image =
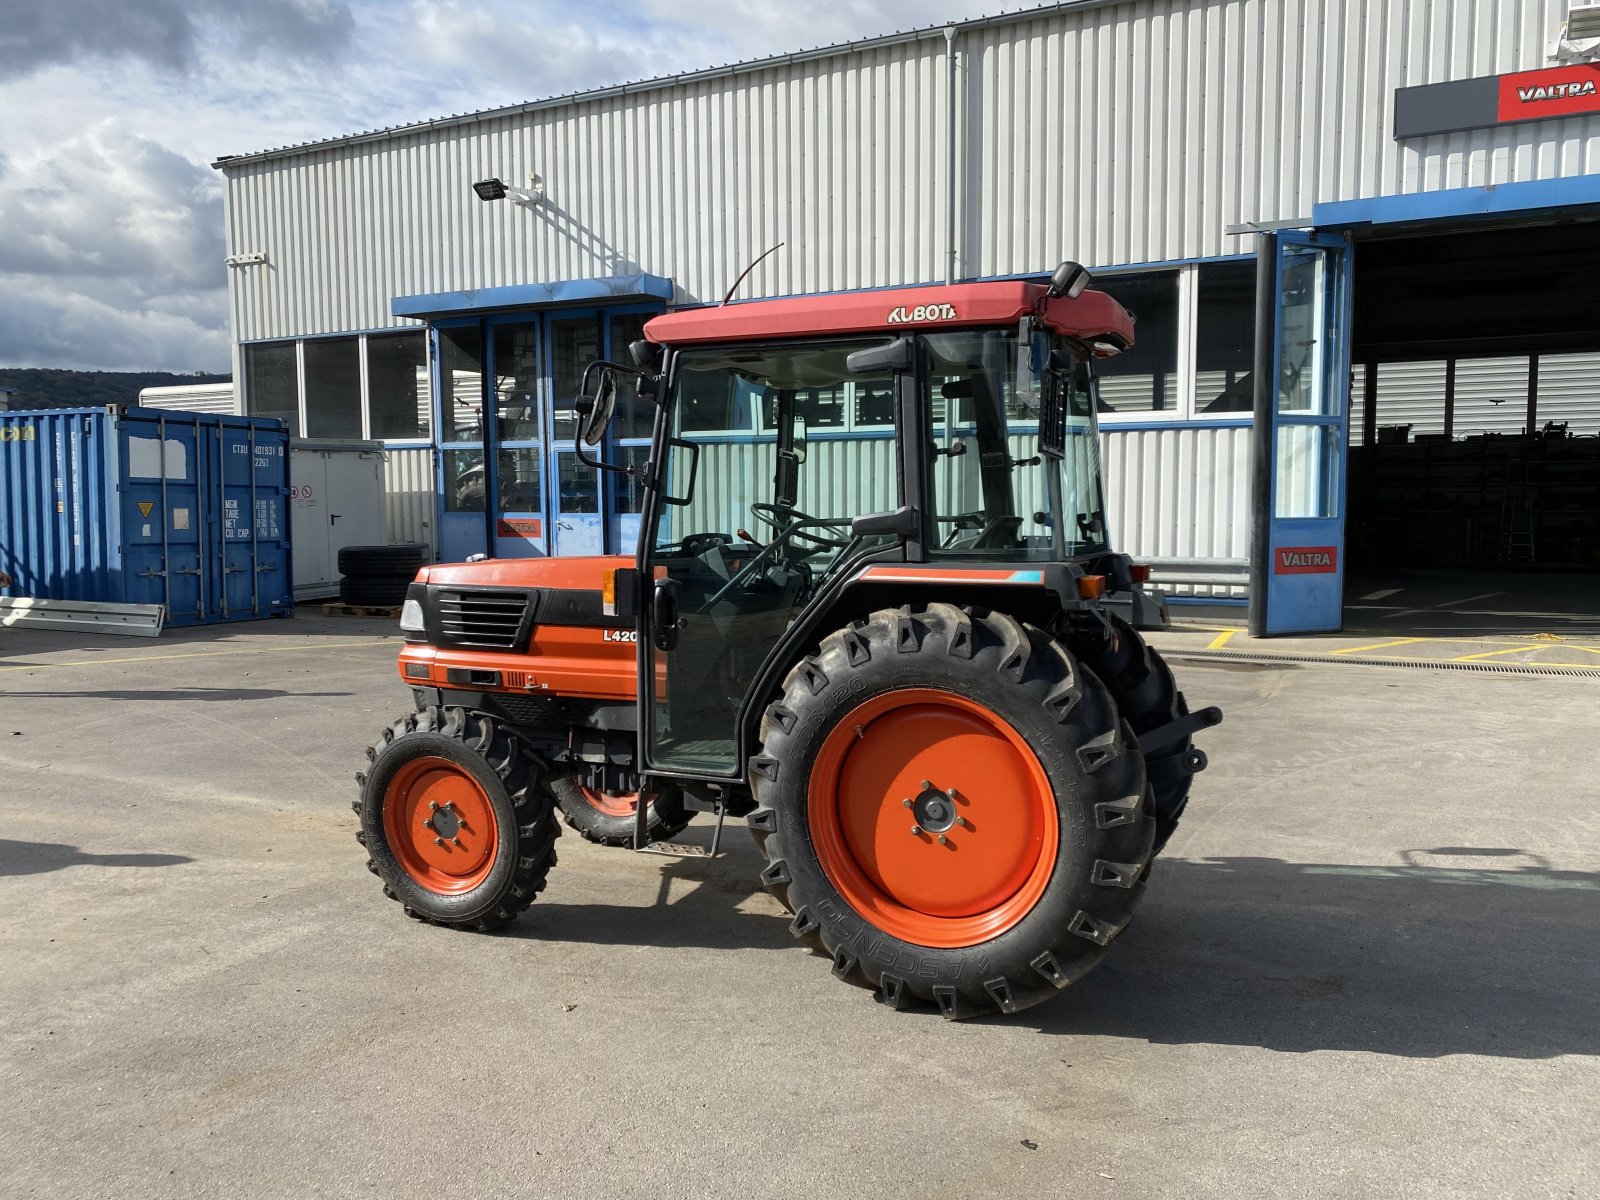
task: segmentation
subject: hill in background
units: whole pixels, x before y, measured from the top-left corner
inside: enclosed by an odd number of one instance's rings
[[[16,411],[50,408],[98,407],[113,404],[134,404],[144,387],[187,385],[228,382],[232,376],[199,373],[181,374],[166,372],[111,372],[10,368],[0,367],[0,389],[15,388],[18,394],[8,396],[0,395],[0,407]]]

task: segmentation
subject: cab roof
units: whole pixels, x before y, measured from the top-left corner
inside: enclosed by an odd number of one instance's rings
[[[1073,298],[1047,299],[1047,285],[1022,281],[1000,281],[828,294],[746,302],[682,310],[654,317],[643,329],[649,342],[677,347],[702,344],[852,334],[891,334],[914,329],[1015,326],[1023,316],[1037,313],[1046,329],[1091,344],[1100,358],[1133,346],[1133,319],[1111,295],[1090,289]]]

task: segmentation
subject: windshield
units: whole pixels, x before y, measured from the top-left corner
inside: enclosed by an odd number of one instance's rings
[[[1040,332],[977,330],[923,335],[925,410],[931,433],[927,543],[931,555],[1010,560],[1053,560],[1102,552],[1107,548],[1091,371],[1062,338]],[[1041,419],[1048,436],[1041,439]]]

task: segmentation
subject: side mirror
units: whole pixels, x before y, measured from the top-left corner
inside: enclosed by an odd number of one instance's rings
[[[594,447],[602,441],[614,415],[617,395],[616,379],[612,371],[607,369],[600,371],[595,395],[591,397],[580,397],[574,407],[582,418],[580,436],[585,446]]]

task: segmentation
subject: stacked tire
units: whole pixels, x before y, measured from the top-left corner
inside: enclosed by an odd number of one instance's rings
[[[341,574],[340,602],[348,605],[365,607],[391,607],[403,604],[408,586],[428,557],[428,547],[421,543],[399,543],[387,545],[343,547],[338,554],[338,568]]]

